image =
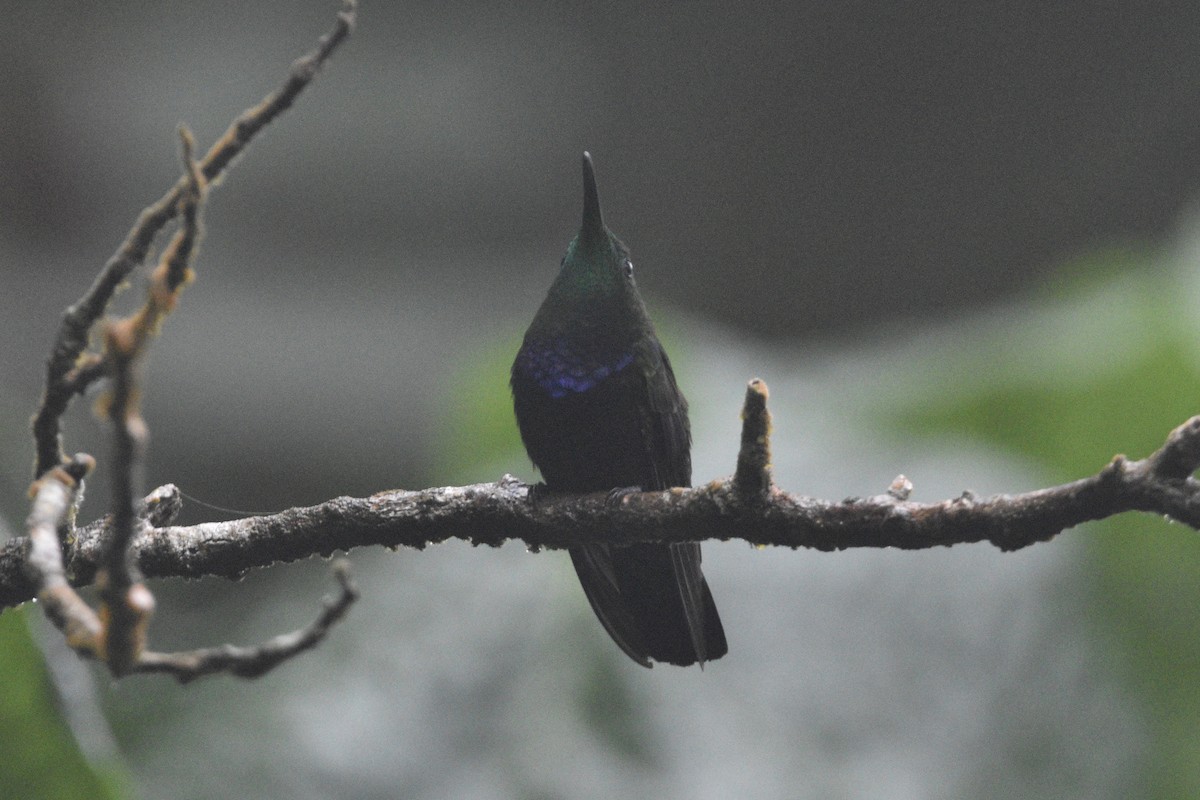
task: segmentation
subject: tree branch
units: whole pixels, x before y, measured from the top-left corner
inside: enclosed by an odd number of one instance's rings
[[[794,495],[771,486],[761,494],[752,480],[747,491],[733,479],[713,481],[703,486],[628,494],[612,505],[606,493],[530,497],[530,486],[508,476],[494,483],[410,491],[388,491],[364,498],[340,497],[312,507],[289,509],[277,514],[183,527],[146,528],[131,546],[137,564],[148,577],[238,577],[248,570],[369,545],[420,547],[454,538],[494,546],[517,539],[533,550],[602,542],[616,544],[740,539],[750,543],[832,551],[858,547],[917,549],[987,541],[1006,551],[1047,540],[1076,525],[1133,510],[1164,515],[1200,530],[1200,483],[1187,475],[1200,466],[1200,415],[1173,430],[1163,447],[1140,462],[1117,456],[1097,474],[1066,484],[1019,494],[976,498],[968,492],[955,499],[925,504],[906,500],[912,484],[901,475],[882,495],[834,502]],[[754,381],[748,391],[739,464],[761,463],[768,444],[764,430],[766,387]],[[72,583],[83,584],[93,581],[109,523],[103,521],[78,531],[67,567]],[[27,540],[15,540],[0,549],[0,607],[20,603],[32,596],[20,573]],[[158,491],[171,496],[170,486]]]
[[[135,365],[190,278],[206,190],[263,127],[289,107],[354,24],[354,2],[346,0],[336,25],[309,55],[294,63],[284,86],[238,117],[202,160],[193,160],[191,135],[183,130],[184,176],[158,201],[147,208],[86,294],[65,313],[48,363],[45,392],[33,425],[37,457],[27,537],[0,545],[0,609],[37,597],[77,653],[104,661],[113,673],[164,672],[184,681],[220,671],[251,678],[316,644],[358,596],[344,564],[335,568],[341,591],[310,626],[248,649],[230,645],[171,654],[146,651],[143,640],[154,601],[140,577],[238,576],[250,569],[368,545],[421,547],[453,538],[494,546],[515,539],[536,550],[593,543],[678,542],[718,539],[832,551],[855,547],[923,548],[986,541],[1008,551],[1049,539],[1077,524],[1133,510],[1164,515],[1200,530],[1200,484],[1190,476],[1200,467],[1200,416],[1173,430],[1160,450],[1137,462],[1119,455],[1095,475],[1063,485],[1020,494],[977,499],[971,493],[930,505],[908,501],[913,484],[901,475],[880,495],[835,503],[781,492],[771,481],[767,385],[751,380],[745,399],[741,442],[734,477],[697,487],[625,494],[615,504],[609,494],[531,496],[531,487],[507,475],[496,483],[381,493],[367,498],[341,498],[276,514],[184,527],[169,526],[179,509],[179,493],[171,485],[154,491],[143,504],[136,503],[144,426],[139,414]],[[111,516],[80,530],[71,529],[78,488],[95,461],[83,453],[66,459],[61,446],[61,417],[73,396],[105,376],[113,382],[107,410],[116,432],[114,498]],[[145,258],[159,231],[177,215],[182,223],[152,275],[146,304],[130,317],[107,324],[103,353],[85,353],[89,336],[118,287]],[[71,587],[95,583],[101,586],[99,614],[82,601]]]

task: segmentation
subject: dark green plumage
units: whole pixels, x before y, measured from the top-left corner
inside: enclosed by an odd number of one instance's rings
[[[513,366],[511,382],[517,422],[528,453],[551,492],[581,492],[633,488],[649,490],[691,485],[690,434],[686,403],[637,290],[627,249],[604,225],[590,155],[583,154],[584,210],[581,231],[569,244],[558,275],[529,328]],[[634,660],[648,668],[654,660],[685,666],[721,657],[728,650],[719,617],[700,567],[699,544],[619,546],[591,545],[569,550],[588,601],[612,638]]]

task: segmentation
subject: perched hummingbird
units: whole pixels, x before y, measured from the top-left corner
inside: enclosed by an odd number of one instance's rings
[[[528,455],[542,474],[548,492],[585,492],[691,486],[690,431],[686,403],[633,279],[633,267],[627,248],[604,224],[590,154],[583,153],[584,208],[581,229],[568,246],[556,278],[528,330],[512,367],[511,382],[516,418]],[[719,658],[728,651],[722,624],[701,568],[700,544],[584,545],[568,549],[588,601],[608,633],[630,658],[648,668],[653,660],[684,666]]]

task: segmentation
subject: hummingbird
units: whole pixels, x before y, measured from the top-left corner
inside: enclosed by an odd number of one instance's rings
[[[580,231],[568,245],[556,278],[528,329],[512,367],[511,384],[516,419],[525,448],[550,493],[611,491],[614,498],[631,491],[691,486],[690,429],[687,404],[634,281],[633,266],[628,249],[604,224],[591,156],[583,152],[583,211]],[[685,666],[719,658],[727,652],[725,634],[702,569],[699,543],[622,545],[592,544],[571,547],[568,551],[587,599],[608,634],[632,660],[648,668],[656,661]]]

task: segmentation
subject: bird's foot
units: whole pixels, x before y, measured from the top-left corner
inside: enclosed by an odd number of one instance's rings
[[[527,497],[528,502],[535,507],[543,500],[551,495],[549,488],[543,481],[529,486]]]
[[[620,505],[627,496],[644,491],[641,486],[629,486],[627,487],[620,487],[612,489],[608,494],[605,502],[608,507],[615,507]]]

